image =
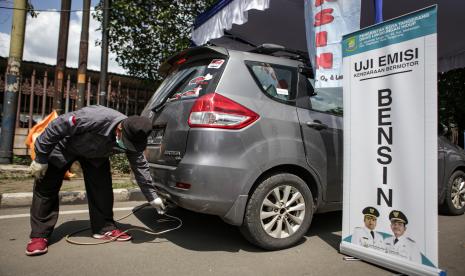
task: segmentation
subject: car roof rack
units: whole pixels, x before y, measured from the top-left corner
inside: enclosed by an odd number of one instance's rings
[[[250,50],[249,52],[262,54],[275,56],[280,57],[285,57],[296,60],[299,60],[303,62],[308,65],[310,65],[310,61],[306,52],[301,51],[287,48],[281,45],[267,43],[265,44],[260,45],[254,49]]]

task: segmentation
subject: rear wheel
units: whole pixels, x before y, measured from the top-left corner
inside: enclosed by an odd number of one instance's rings
[[[311,223],[313,212],[313,198],[310,189],[303,180],[295,175],[283,173],[274,175],[261,182],[251,196],[247,205],[244,222],[241,228],[241,232],[251,243],[268,250],[275,250],[290,247],[299,241],[307,231]]]
[[[445,199],[442,208],[445,213],[452,215],[462,215],[465,211],[465,172],[459,170],[454,172],[450,177],[447,184],[446,191]]]

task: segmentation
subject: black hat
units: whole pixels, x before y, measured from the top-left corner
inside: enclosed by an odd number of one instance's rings
[[[126,148],[130,151],[138,152],[142,152],[146,148],[147,142],[147,138],[150,134],[152,130],[152,125],[151,120],[145,117],[137,116],[132,116],[122,121],[122,140]]]
[[[399,221],[405,223],[403,224],[408,224],[408,220],[406,216],[400,211],[396,210],[392,210],[389,215],[389,219],[391,222],[395,221]]]
[[[377,209],[373,207],[367,207],[363,209],[362,213],[366,216],[371,216],[377,218],[379,217],[379,213]]]

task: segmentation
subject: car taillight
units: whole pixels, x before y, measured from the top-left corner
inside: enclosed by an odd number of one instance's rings
[[[197,99],[191,111],[188,122],[189,126],[195,128],[211,128],[234,129],[240,129],[245,127],[256,121],[259,117],[259,115],[243,106],[217,93],[210,93]]]

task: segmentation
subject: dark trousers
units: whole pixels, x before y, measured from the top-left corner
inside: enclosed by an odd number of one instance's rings
[[[93,233],[101,233],[112,230],[116,228],[113,218],[113,195],[110,163],[108,158],[98,166],[96,166],[85,159],[81,158],[77,160],[81,165],[83,172],[88,202],[91,227]],[[47,238],[51,235],[58,218],[59,208],[59,191],[62,185],[63,178],[67,170],[71,167],[72,163],[66,164],[63,168],[59,168],[50,163],[44,177],[39,180],[35,180],[34,185],[33,198],[31,208],[31,232],[30,237],[40,237]]]

